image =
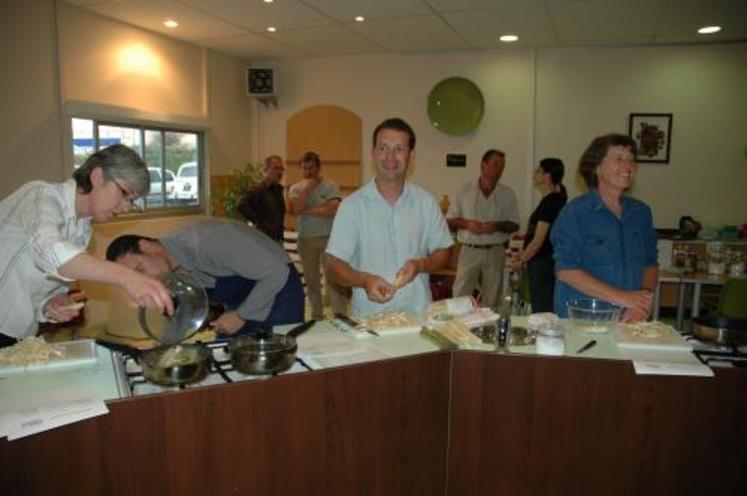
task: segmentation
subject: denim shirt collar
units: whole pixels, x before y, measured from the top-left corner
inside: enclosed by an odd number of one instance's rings
[[[591,206],[593,210],[597,211],[606,210],[610,210],[603,201],[599,193],[597,188],[592,188],[590,191],[593,200]],[[631,204],[631,200],[627,195],[623,194],[620,199],[622,210],[621,217],[626,215],[629,210]]]

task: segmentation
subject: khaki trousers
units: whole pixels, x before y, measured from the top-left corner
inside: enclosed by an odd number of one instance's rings
[[[480,285],[481,306],[488,306],[494,309],[497,305],[498,297],[502,289],[504,264],[505,260],[504,248],[501,243],[493,247],[485,249],[477,248],[472,248],[466,245],[461,246],[453,291],[455,297],[472,295],[473,291]]]
[[[322,260],[329,236],[298,237],[298,253],[300,257],[303,269],[303,275],[306,287],[306,294],[311,306],[313,319],[320,320],[324,318],[323,303],[321,286],[322,276]],[[344,288],[331,284],[325,279],[326,291],[329,297],[333,313],[347,314],[347,298],[344,292]]]

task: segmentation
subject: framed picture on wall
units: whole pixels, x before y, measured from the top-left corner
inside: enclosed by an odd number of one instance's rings
[[[629,119],[629,134],[635,141],[637,145],[637,152],[636,161],[640,163],[669,163],[671,141],[672,119],[672,113],[631,113]]]

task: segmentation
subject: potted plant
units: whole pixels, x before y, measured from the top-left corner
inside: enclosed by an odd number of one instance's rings
[[[238,210],[238,206],[241,198],[244,193],[261,182],[263,173],[249,162],[242,169],[237,168],[233,170],[231,175],[219,177],[215,177],[214,192],[212,199],[212,211],[214,216],[221,216],[238,219],[243,219]]]

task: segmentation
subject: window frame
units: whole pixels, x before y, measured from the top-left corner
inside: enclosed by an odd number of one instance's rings
[[[98,150],[99,142],[99,126],[108,126],[137,129],[140,137],[140,147],[136,150],[141,157],[145,157],[145,137],[146,131],[159,132],[161,136],[160,151],[162,160],[161,171],[161,177],[162,191],[165,191],[165,184],[166,180],[165,167],[166,146],[165,133],[171,132],[178,133],[193,133],[196,137],[197,154],[195,159],[198,167],[198,203],[193,205],[183,205],[148,207],[146,197],[144,209],[134,208],[110,221],[115,222],[119,220],[132,220],[138,218],[144,218],[181,215],[205,214],[208,210],[209,205],[207,181],[206,147],[208,130],[199,125],[184,125],[177,123],[167,123],[107,116],[98,116],[82,112],[67,114],[69,139],[67,139],[70,159],[70,178],[75,168],[74,157],[72,144],[74,139],[72,127],[72,119],[80,119],[92,121],[93,130],[92,137],[94,150]],[[171,171],[176,179],[177,174]]]

